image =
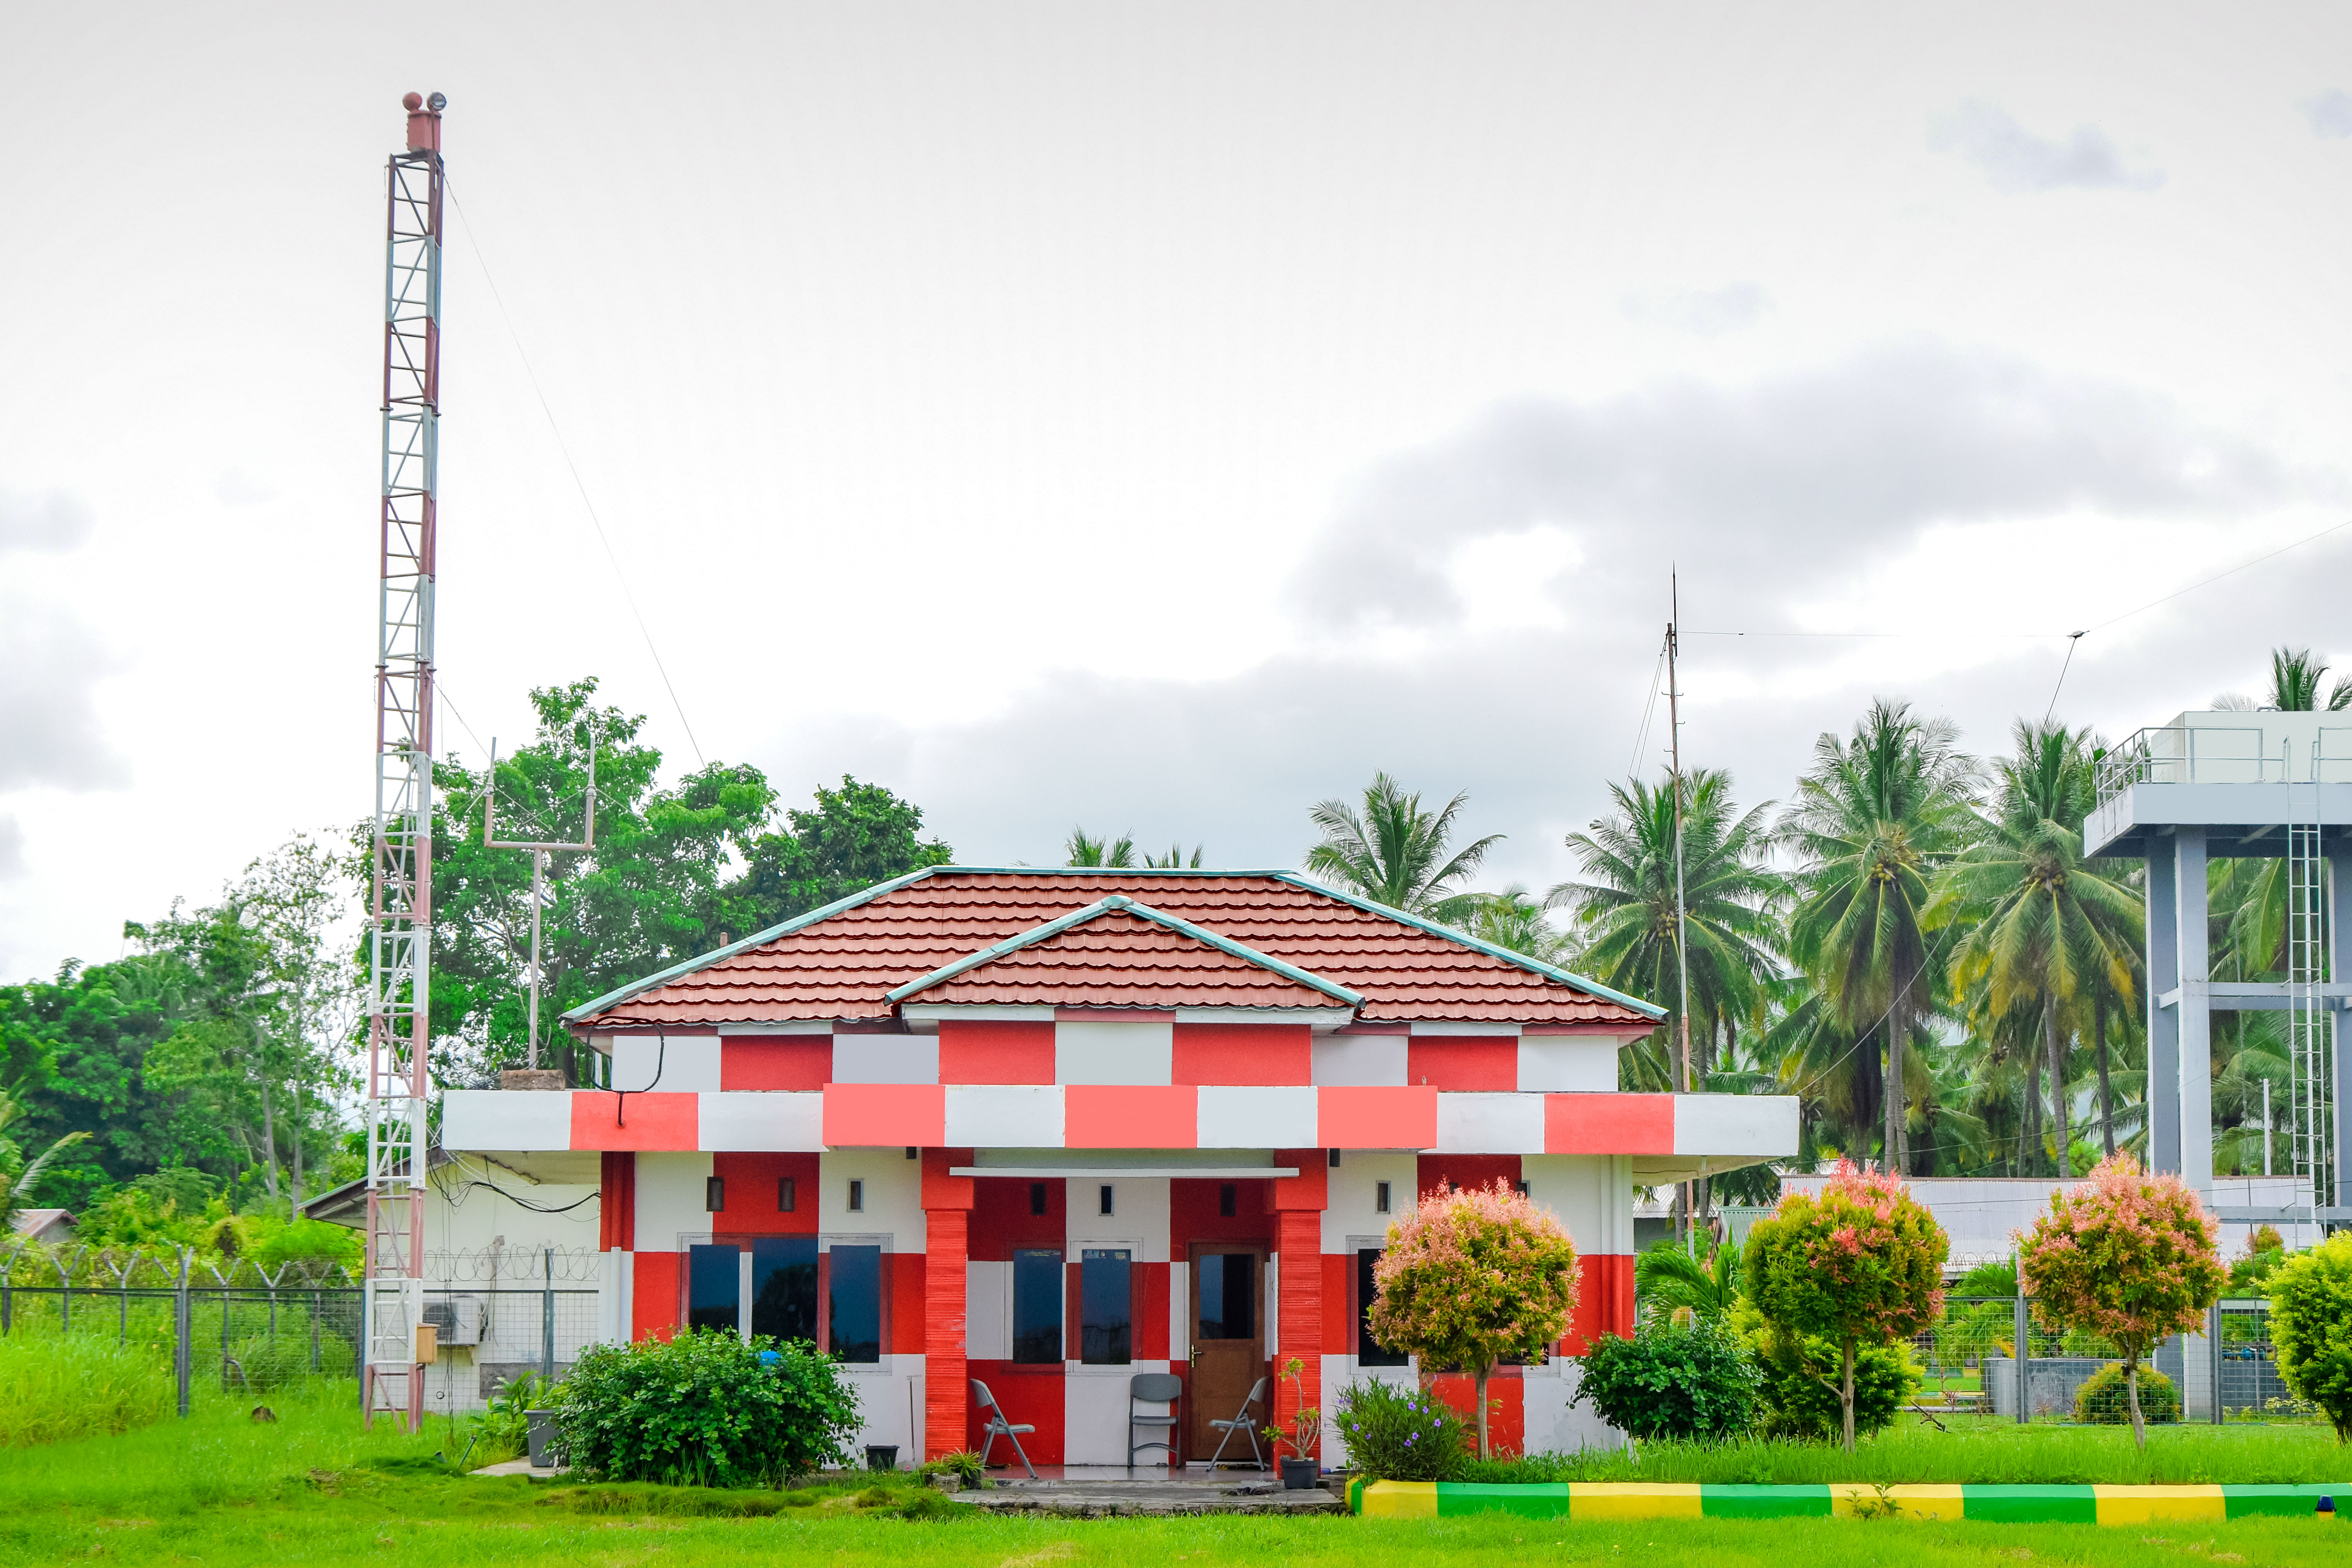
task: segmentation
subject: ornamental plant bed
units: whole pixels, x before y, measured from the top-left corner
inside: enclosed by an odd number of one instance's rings
[[[2207,1523],[2257,1517],[2325,1517],[2318,1505],[2340,1498],[2352,1507],[2352,1482],[2293,1485],[2116,1486],[1879,1485],[1862,1483],[1776,1486],[1690,1483],[1591,1482],[1486,1484],[1473,1482],[1356,1482],[1347,1489],[1349,1512],[1371,1519],[1444,1518],[1494,1510],[1533,1519],[1578,1521],[1685,1519],[1885,1518],[2060,1524],[2145,1525],[2162,1522]]]

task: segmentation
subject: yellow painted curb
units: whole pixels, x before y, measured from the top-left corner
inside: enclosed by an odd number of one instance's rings
[[[2124,1486],[2095,1485],[2092,1489],[2096,1500],[2097,1521],[2102,1525],[2134,1524],[2160,1521],[2220,1521],[2228,1518],[2224,1489],[2219,1485],[2188,1486]]]
[[[1608,1483],[1570,1482],[1570,1516],[1573,1521],[1622,1520],[1633,1521],[1672,1518],[1699,1519],[1704,1516],[1700,1486],[1685,1483]]]
[[[1379,1481],[1363,1488],[1360,1500],[1360,1518],[1412,1519],[1435,1518],[1438,1512],[1437,1482],[1421,1482]]]
[[[1883,1496],[1879,1488],[1866,1483],[1830,1483],[1832,1511],[1835,1517],[1875,1517],[1884,1505],[1893,1503],[1898,1518],[1959,1521],[1965,1517],[1961,1484],[1897,1484],[1885,1488]]]

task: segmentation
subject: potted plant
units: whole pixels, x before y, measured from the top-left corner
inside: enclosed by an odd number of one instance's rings
[[[1285,1362],[1279,1375],[1293,1384],[1295,1407],[1288,1428],[1271,1424],[1262,1430],[1276,1452],[1280,1472],[1286,1489],[1307,1489],[1317,1486],[1319,1476],[1318,1450],[1321,1424],[1320,1408],[1304,1405],[1303,1363],[1296,1356]]]

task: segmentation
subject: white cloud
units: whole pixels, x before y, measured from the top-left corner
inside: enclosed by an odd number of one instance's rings
[[[89,508],[76,496],[59,489],[35,494],[0,488],[0,553],[14,550],[56,551],[73,548],[87,539],[93,518]]]
[[[2063,141],[2041,137],[2026,130],[2008,112],[1991,104],[1971,101],[1944,115],[1930,131],[1930,145],[1937,150],[1954,152],[1979,167],[1995,188],[2016,191],[2046,191],[2069,188],[2151,191],[2165,183],[2162,172],[2150,166],[2131,164],[2105,132],[2088,124],[2076,126]]]
[[[1740,281],[1712,289],[1637,293],[1627,297],[1622,308],[1628,320],[1705,338],[1714,338],[1754,325],[1771,307],[1767,292],[1755,282]]]
[[[14,879],[26,876],[27,869],[24,856],[25,836],[21,826],[13,816],[0,815],[0,882]]]
[[[2315,134],[2325,137],[2340,139],[2352,135],[2352,94],[2339,89],[2331,89],[2305,100],[2301,106]]]

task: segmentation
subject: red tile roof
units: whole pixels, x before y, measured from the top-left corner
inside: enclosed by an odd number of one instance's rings
[[[575,1027],[709,1026],[734,1023],[883,1019],[896,1016],[887,992],[1112,894],[1121,894],[1364,995],[1360,1020],[1652,1027],[1653,1016],[1526,961],[1507,957],[1287,874],[973,869],[939,867],[638,984],[565,1016]],[[1171,987],[1238,985],[1208,1005],[1331,1006],[1324,994],[1193,942],[1160,943],[1129,927],[1125,948],[1104,937],[1074,942],[1047,960],[1007,966],[982,982],[976,968],[919,1000],[1005,1003],[1005,990],[956,992],[961,984],[1052,987],[1056,1005],[1173,1005]],[[1276,982],[1286,988],[1280,1003],[1256,999]]]
[[[1045,1005],[1097,1007],[1230,1006],[1261,1008],[1344,1007],[1342,1000],[1246,956],[1125,910],[1108,910],[1067,929],[984,961],[898,1000],[926,1004]]]

